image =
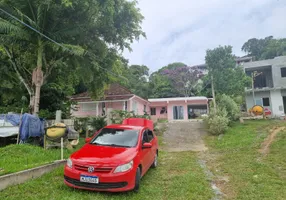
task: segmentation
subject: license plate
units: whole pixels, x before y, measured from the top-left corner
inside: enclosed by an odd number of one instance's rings
[[[95,176],[91,176],[81,175],[80,178],[80,182],[84,182],[98,184],[99,182],[99,178]]]

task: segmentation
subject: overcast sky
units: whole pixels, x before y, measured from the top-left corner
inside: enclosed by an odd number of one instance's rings
[[[191,66],[204,63],[206,49],[211,49],[221,45],[232,45],[234,53],[238,56],[245,55],[241,51],[241,47],[245,41],[253,37],[260,38],[272,35],[279,38],[286,37],[286,0],[139,0],[139,7],[145,18],[142,27],[147,35],[147,39],[142,38],[139,42],[135,42],[132,46],[133,52],[124,51],[124,56],[128,59],[130,64],[143,64],[148,66],[152,72],[168,64],[174,62],[183,62]]]

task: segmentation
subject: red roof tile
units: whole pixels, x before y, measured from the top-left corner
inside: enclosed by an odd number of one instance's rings
[[[129,99],[135,95],[131,92],[131,91],[124,87],[119,84],[115,83],[110,85],[109,89],[107,89],[104,93],[104,97],[98,100],[100,101],[104,101],[121,100]],[[84,92],[76,95],[73,95],[71,98],[72,100],[79,101],[83,102],[94,101],[89,95],[88,92]]]

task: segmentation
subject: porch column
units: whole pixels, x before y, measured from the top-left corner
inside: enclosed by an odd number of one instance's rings
[[[188,105],[186,100],[185,103],[183,107],[184,115],[184,120],[188,120]]]
[[[97,101],[96,106],[96,116],[99,116],[99,103]]]
[[[129,106],[127,106],[128,108],[127,109],[130,113],[132,110],[132,106],[133,108],[132,103],[132,99],[130,99],[129,102]]]

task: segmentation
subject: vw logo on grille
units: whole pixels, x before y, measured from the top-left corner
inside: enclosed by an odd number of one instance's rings
[[[95,167],[91,166],[89,167],[88,168],[88,172],[90,173],[94,172],[94,168]]]

